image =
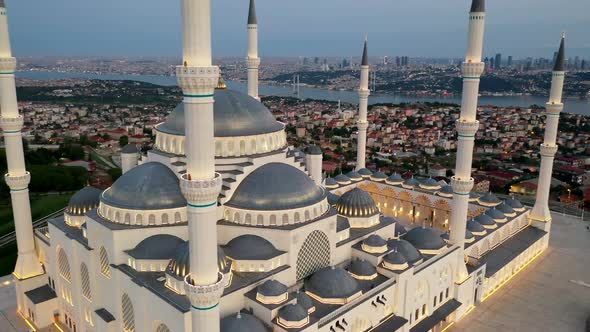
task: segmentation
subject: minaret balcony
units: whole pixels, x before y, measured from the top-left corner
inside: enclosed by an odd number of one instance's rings
[[[190,175],[188,173],[181,175],[180,184],[180,189],[190,205],[198,207],[204,207],[217,202],[217,199],[221,191],[223,179],[219,173],[215,173],[215,177],[212,179],[198,180],[194,179],[190,179]]]
[[[4,176],[5,181],[9,188],[13,190],[17,190],[27,188],[27,187],[30,182],[30,180],[31,176],[29,172],[25,172],[25,174],[19,175],[12,175],[8,173]]]
[[[17,64],[16,58],[12,57],[8,57],[4,58],[0,58],[0,74],[12,74],[16,70]]]
[[[474,185],[474,179],[470,177],[469,179],[463,179],[456,176],[451,177],[451,185],[453,189],[454,193],[461,194],[465,195],[470,193]]]
[[[542,156],[554,156],[558,150],[558,146],[557,145],[553,145],[541,144],[540,147],[540,152]]]
[[[357,123],[357,126],[359,130],[366,131],[369,125],[367,121],[366,120],[364,121],[359,120]]]
[[[258,69],[259,66],[261,61],[260,58],[255,58],[247,57],[246,60],[247,65],[248,69]]]
[[[10,132],[16,132],[21,130],[23,126],[24,122],[23,116],[19,115],[16,117],[0,117],[0,128],[2,128],[3,129],[5,133]]]
[[[558,114],[563,110],[564,106],[564,104],[562,103],[555,103],[550,102],[546,103],[546,112],[550,114]]]
[[[369,97],[370,93],[370,90],[366,89],[362,89],[362,88],[358,90],[359,97],[361,98],[365,98],[365,99]]]
[[[206,310],[211,309],[217,306],[222,295],[226,284],[226,275],[218,271],[218,280],[216,283],[209,285],[195,285],[192,281],[191,275],[189,273],[184,280],[184,284],[187,297],[188,296],[192,306],[199,310]]]
[[[456,129],[459,135],[463,137],[474,137],[479,128],[480,123],[477,120],[473,121],[469,121],[459,120],[457,121],[456,122]]]
[[[463,62],[462,65],[461,71],[463,79],[464,78],[475,78],[479,79],[484,70],[485,64],[482,62]]]
[[[195,67],[185,66],[177,66],[176,71],[177,81],[185,96],[192,97],[212,97],[214,89],[217,87],[219,80],[219,68],[215,66]]]

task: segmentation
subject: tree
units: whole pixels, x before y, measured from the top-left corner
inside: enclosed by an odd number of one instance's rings
[[[129,137],[125,135],[124,135],[119,138],[119,146],[122,147],[126,146],[129,142]]]

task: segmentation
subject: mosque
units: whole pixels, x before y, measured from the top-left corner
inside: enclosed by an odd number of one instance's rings
[[[483,126],[476,119],[485,16],[484,0],[473,0],[469,16],[468,50],[462,67],[463,99],[457,124],[458,147],[456,171],[449,186],[431,179],[403,178],[399,175],[365,169],[369,64],[366,40],[362,59],[359,95],[359,129],[357,170],[331,178],[322,176],[322,150],[316,145],[301,151],[288,147],[284,125],[276,120],[258,98],[257,19],[253,0],[248,14],[248,95],[219,86],[219,69],[211,63],[210,0],[182,0],[183,62],[175,71],[185,99],[156,130],[156,145],[144,155],[132,145],[122,148],[123,175],[109,188],[103,191],[87,186],[72,197],[62,217],[49,220],[47,227],[32,229],[27,186],[31,175],[25,169],[21,139],[22,118],[18,113],[14,81],[15,59],[11,56],[4,1],[0,0],[0,90],[1,124],[6,140],[9,172],[4,176],[11,190],[18,245],[18,261],[14,273],[19,314],[37,329],[57,323],[67,331],[134,332],[272,332],[443,331],[476,307],[547,248],[551,222],[547,196],[555,145],[564,76],[564,38],[555,65],[547,121],[537,205],[531,210],[515,199],[501,200],[491,192],[482,196],[472,193],[471,165],[475,132]]]

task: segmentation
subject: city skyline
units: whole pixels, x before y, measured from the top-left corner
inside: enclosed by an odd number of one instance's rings
[[[375,0],[365,4],[358,4],[352,1],[312,3],[308,0],[284,4],[261,0],[257,5],[257,11],[262,23],[259,28],[261,43],[261,57],[294,56],[357,56],[359,42],[368,34],[373,56],[402,54],[414,57],[461,57],[466,37],[460,15],[467,2],[455,0],[444,3],[422,0],[402,5]],[[152,0],[142,1],[132,0],[121,2],[107,0],[94,4],[90,3],[79,4],[71,0],[58,0],[51,3],[34,3],[30,0],[8,1],[7,6],[11,16],[9,20],[16,56],[49,55],[56,56],[172,56],[179,54],[181,41],[179,1],[163,4]],[[570,1],[565,9],[559,2],[522,0],[517,3],[501,0],[489,11],[490,21],[486,30],[487,44],[483,54],[490,55],[500,53],[518,58],[529,57],[551,57],[556,46],[554,40],[562,30],[566,31],[571,44],[569,55],[590,56],[590,45],[584,38],[587,25],[585,14],[590,8],[589,4],[582,0]],[[215,57],[245,56],[247,38],[244,32],[248,1],[221,0],[213,2],[213,51]],[[544,23],[549,14],[556,23],[549,26]],[[305,22],[298,29],[294,28],[299,22]],[[147,20],[158,24],[144,24]]]

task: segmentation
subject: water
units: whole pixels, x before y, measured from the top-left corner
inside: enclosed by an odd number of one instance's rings
[[[26,71],[17,73],[17,78],[21,78],[41,80],[50,80],[76,78],[85,79],[114,80],[132,80],[167,86],[177,85],[176,78],[171,76],[147,75],[92,74],[88,73],[73,73],[42,71]],[[549,97],[529,96],[485,96],[479,98],[479,105],[490,105],[502,107],[514,106],[519,107],[528,107],[533,104],[544,105]],[[460,104],[461,100],[459,96],[447,97],[422,97],[393,94],[380,94],[372,94],[369,99],[370,103],[389,103],[440,102]],[[354,91],[337,91],[306,87],[301,86],[300,91],[300,98],[319,99],[352,103],[358,103],[358,94]],[[564,110],[569,113],[590,115],[590,100],[570,98],[564,101],[565,105]],[[291,86],[260,85],[259,93],[264,96],[272,95],[277,96],[294,96]],[[247,93],[246,83],[231,81],[227,83],[230,88]]]

